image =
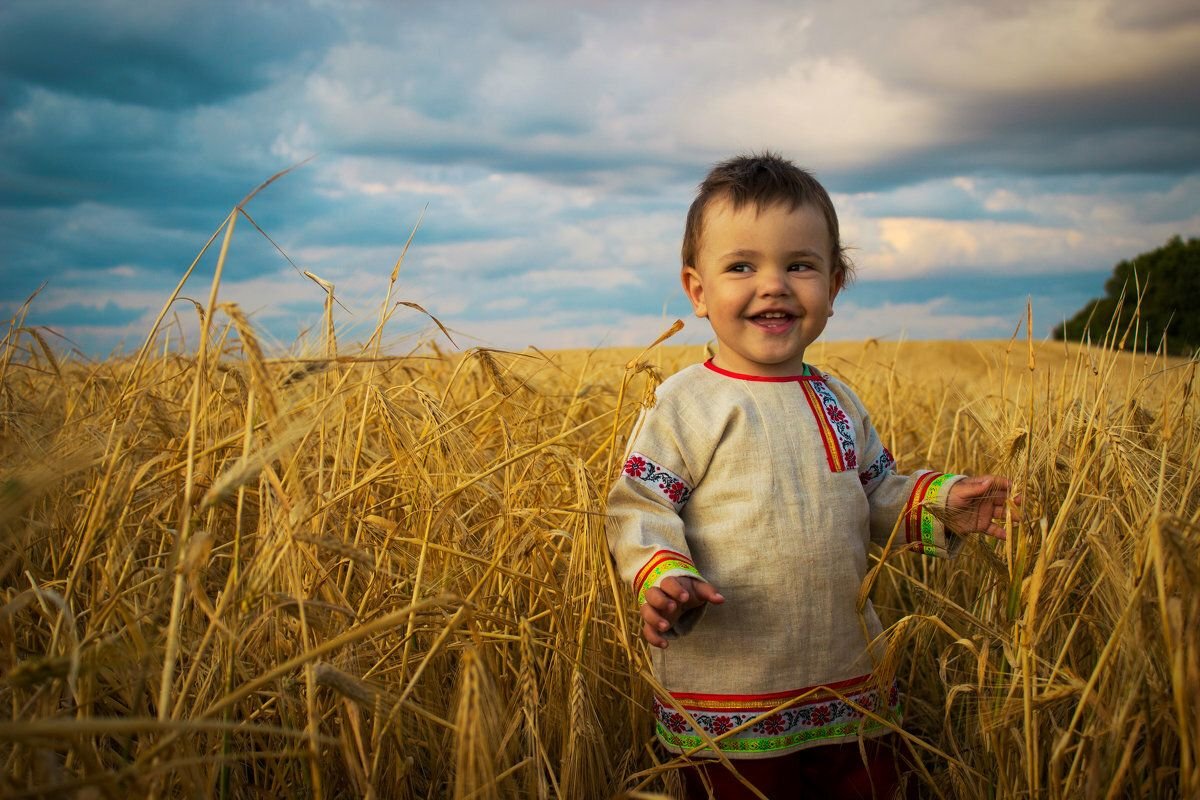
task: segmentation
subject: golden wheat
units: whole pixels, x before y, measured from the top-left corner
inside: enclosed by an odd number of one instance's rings
[[[678,791],[677,766],[652,747],[649,671],[626,588],[615,576],[605,546],[603,499],[634,419],[663,376],[704,355],[699,347],[574,353],[474,351],[449,356],[433,345],[397,358],[380,354],[381,329],[395,308],[390,287],[375,335],[360,349],[336,349],[329,288],[324,341],[312,350],[265,358],[250,321],[236,306],[217,304],[218,275],[203,317],[206,331],[194,355],[164,352],[96,362],[60,355],[17,314],[0,349],[0,697],[10,711],[0,727],[0,794],[17,798],[89,792],[145,796],[596,797],[645,797]],[[1005,543],[973,539],[963,556],[943,563],[882,552],[867,587],[891,628],[883,670],[896,672],[907,695],[905,728],[912,782],[936,797],[1193,797],[1200,793],[1200,507],[1197,490],[1200,432],[1193,386],[1197,362],[1159,359],[1117,324],[1101,347],[968,342],[817,344],[810,357],[854,384],[904,471],[924,466],[1011,475],[1024,496],[1024,516]]]

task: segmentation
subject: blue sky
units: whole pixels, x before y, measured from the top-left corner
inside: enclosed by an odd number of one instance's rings
[[[548,348],[648,343],[677,316],[689,322],[679,341],[706,341],[708,325],[692,318],[677,279],[682,220],[695,186],[712,163],[739,152],[771,148],[813,170],[833,194],[860,277],[839,299],[829,338],[978,338],[1010,336],[1031,296],[1039,334],[1097,294],[1115,262],[1164,243],[1171,235],[1200,236],[1200,6],[1185,0],[1090,2],[723,3],[608,2],[604,3],[72,2],[10,0],[0,7],[0,307],[7,317],[44,281],[28,322],[50,326],[90,355],[137,347],[180,276],[235,203],[274,171],[317,156],[255,198],[247,210],[299,266],[334,284],[344,339],[366,336],[377,316],[393,266],[423,209],[424,220],[402,265],[396,298],[418,302],[455,331],[458,344]],[[318,323],[325,295],[243,220],[235,234],[222,288],[281,349]],[[410,348],[428,328],[418,313],[401,308],[389,328],[393,349]],[[195,343],[195,311],[185,301],[175,305],[171,333]],[[182,294],[205,301],[214,263],[207,258]]]

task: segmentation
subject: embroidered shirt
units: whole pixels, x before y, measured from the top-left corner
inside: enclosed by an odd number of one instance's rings
[[[685,368],[658,387],[656,405],[641,416],[624,467],[608,498],[608,540],[620,573],[641,603],[647,590],[673,575],[701,576],[723,593],[727,602],[691,611],[672,628],[670,648],[652,652],[656,677],[672,696],[656,699],[657,734],[665,746],[677,752],[703,746],[706,741],[679,710],[684,710],[731,757],[773,756],[820,744],[886,730],[845,700],[887,717],[899,714],[894,687],[876,685],[868,644],[882,629],[869,600],[859,614],[857,598],[868,569],[868,544],[886,542],[898,524],[893,546],[909,545],[933,556],[947,553],[946,530],[929,509],[941,506],[956,476],[927,472],[901,477],[857,396],[842,382],[813,370],[788,378],[762,378],[727,372],[709,362]]]

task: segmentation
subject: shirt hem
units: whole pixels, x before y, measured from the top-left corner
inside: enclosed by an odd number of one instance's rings
[[[874,675],[867,675],[804,689],[755,695],[671,693],[671,702],[665,703],[655,696],[654,709],[657,737],[664,748],[674,753],[692,752],[699,757],[715,757],[708,742],[714,742],[720,752],[731,758],[760,758],[781,755],[815,746],[883,734],[900,726],[902,711],[896,683],[879,687]]]

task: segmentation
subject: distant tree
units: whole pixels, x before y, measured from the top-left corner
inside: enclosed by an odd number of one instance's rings
[[[1170,353],[1190,354],[1200,347],[1200,238],[1190,238],[1185,242],[1177,234],[1162,247],[1117,264],[1112,275],[1105,283],[1105,297],[1091,301],[1071,319],[1056,327],[1053,333],[1056,339],[1082,340],[1086,335],[1094,342],[1102,341],[1116,311],[1119,299],[1124,290],[1125,296],[1118,335],[1124,330],[1136,307],[1139,288],[1142,293],[1138,339],[1139,345],[1148,339],[1150,348],[1154,350],[1165,330]]]

